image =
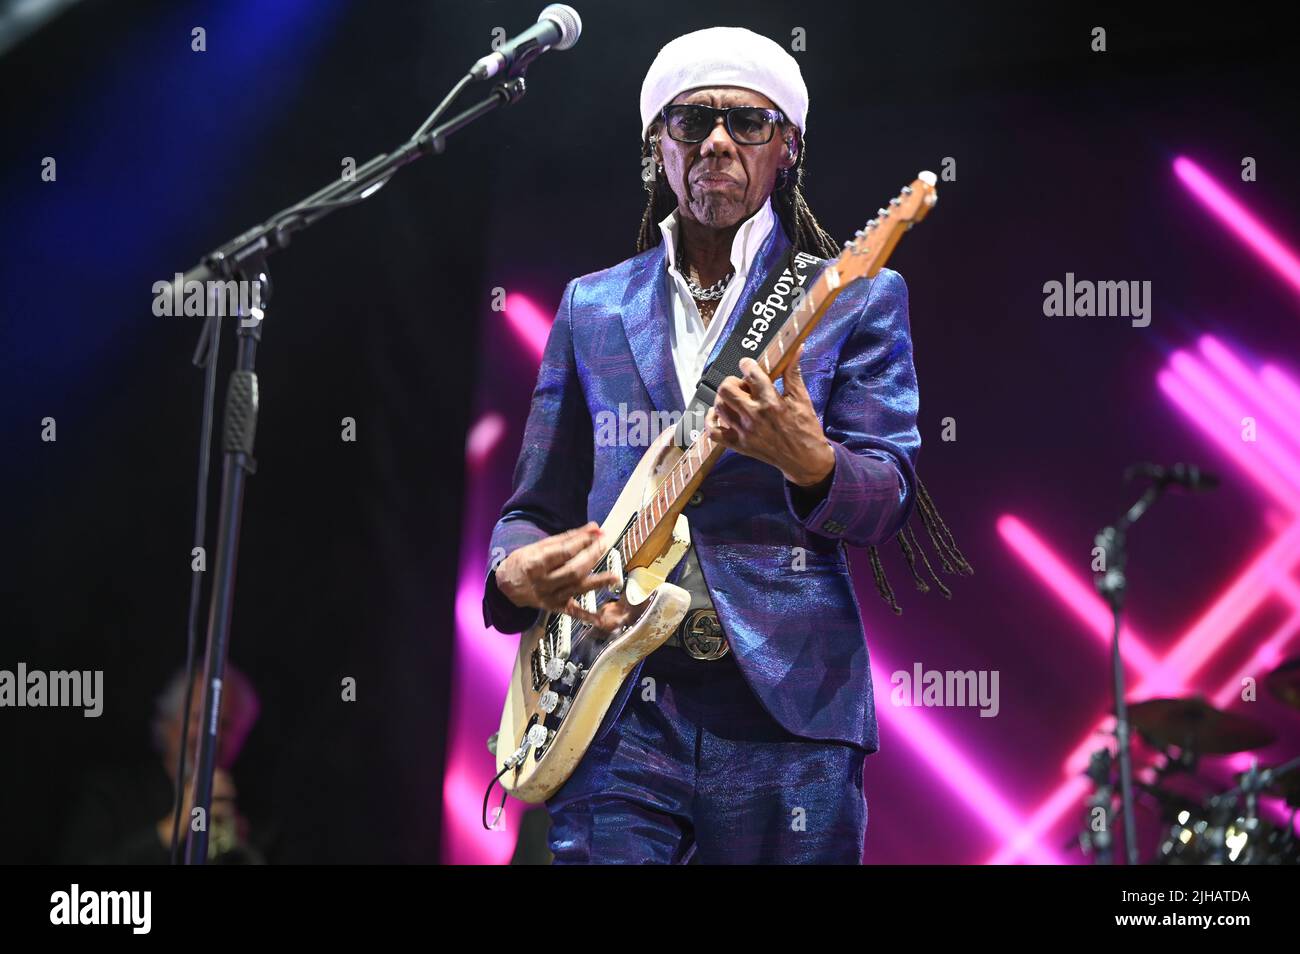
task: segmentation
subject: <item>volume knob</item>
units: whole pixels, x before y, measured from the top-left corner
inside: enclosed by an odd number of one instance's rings
[[[559,679],[564,675],[565,669],[565,660],[558,656],[553,656],[546,661],[543,671],[548,681],[554,681]]]

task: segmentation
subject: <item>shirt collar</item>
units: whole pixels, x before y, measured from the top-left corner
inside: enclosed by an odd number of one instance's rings
[[[770,196],[757,212],[741,224],[733,240],[730,259],[737,275],[747,274],[753,261],[775,222]],[[676,269],[676,242],[679,226],[677,209],[658,224],[665,244],[668,268]]]

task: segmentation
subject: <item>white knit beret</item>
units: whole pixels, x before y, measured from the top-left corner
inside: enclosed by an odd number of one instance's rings
[[[797,62],[788,52],[773,40],[744,28],[732,27],[714,27],[686,34],[671,41],[660,50],[643,81],[640,102],[642,139],[666,105],[682,92],[702,87],[733,86],[754,90],[767,96],[803,134],[807,116],[809,96]]]

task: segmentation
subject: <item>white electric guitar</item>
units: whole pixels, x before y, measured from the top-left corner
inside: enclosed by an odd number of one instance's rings
[[[684,451],[674,443],[675,428],[667,428],[645,452],[602,526],[615,544],[594,567],[592,573],[615,572],[623,583],[608,590],[585,593],[579,600],[589,612],[625,593],[634,611],[632,622],[610,635],[561,613],[547,614],[522,635],[495,743],[496,766],[504,789],[525,802],[542,802],[561,786],[581,760],[620,687],[638,663],[668,640],[690,607],[690,594],[665,580],[690,546],[689,527],[682,510],[725,449],[702,432]],[[783,374],[792,355],[846,285],[859,279],[874,277],[884,265],[904,232],[925,216],[937,201],[934,174],[924,171],[850,240],[836,260],[828,263],[808,286],[803,299],[757,359],[774,382]]]

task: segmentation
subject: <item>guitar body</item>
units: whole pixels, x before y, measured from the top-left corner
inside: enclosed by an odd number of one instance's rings
[[[496,746],[497,772],[505,768],[506,760],[522,746],[531,726],[544,724],[549,732],[544,744],[531,746],[521,762],[501,776],[501,785],[519,800],[532,803],[544,801],[563,784],[585,753],[622,684],[639,662],[667,641],[690,607],[690,595],[683,588],[664,582],[690,546],[687,518],[678,514],[664,548],[648,565],[626,570],[624,588],[629,603],[639,611],[621,633],[605,637],[562,614],[548,614],[522,635],[501,719]],[[664,474],[682,453],[672,445],[673,429],[666,429],[645,453],[602,526],[611,539],[617,537],[661,483]],[[577,668],[566,672],[574,684],[566,684],[565,676],[549,680],[544,668],[558,658]],[[546,692],[554,692],[553,700],[544,699]],[[543,706],[554,700],[550,713]]]

